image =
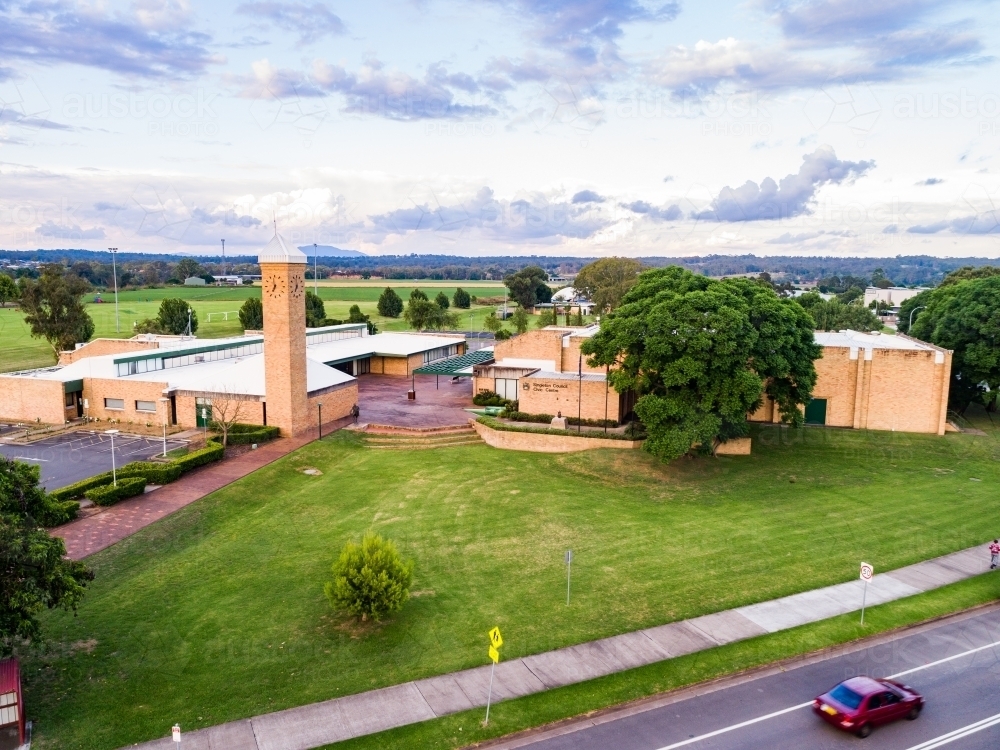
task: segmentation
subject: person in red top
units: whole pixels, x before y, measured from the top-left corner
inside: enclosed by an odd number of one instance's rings
[[[997,568],[1000,563],[1000,540],[994,539],[989,548],[991,556],[991,570]]]

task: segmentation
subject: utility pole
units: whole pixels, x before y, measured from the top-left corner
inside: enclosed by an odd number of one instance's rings
[[[118,298],[118,290],[116,268],[116,253],[118,248],[108,248],[112,255],[113,265],[114,288],[115,298],[116,324],[116,332],[120,333],[119,311]]]

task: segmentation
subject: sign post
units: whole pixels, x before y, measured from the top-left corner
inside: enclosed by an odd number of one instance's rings
[[[863,627],[864,621],[864,614],[865,610],[867,589],[868,583],[873,577],[873,568],[869,563],[862,562],[860,570],[860,579],[864,581],[864,586],[863,599],[861,613],[861,624]]]
[[[495,627],[489,631],[489,635],[490,645],[488,651],[489,656],[492,662],[490,682],[488,694],[488,700],[486,710],[486,716],[483,726],[488,725],[489,713],[491,701],[493,678],[496,664],[498,663],[500,657],[499,653],[499,649],[503,644],[503,640],[499,628]]]
[[[567,607],[570,603],[571,571],[571,565],[573,557],[573,553],[571,549],[566,551],[565,556],[565,563],[567,566]]]
[[[179,749],[181,740],[181,731],[179,725],[175,724],[172,728],[172,739],[175,744]]]

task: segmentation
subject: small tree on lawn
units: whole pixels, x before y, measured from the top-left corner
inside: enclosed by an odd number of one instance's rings
[[[13,278],[6,274],[0,273],[0,307],[5,306],[8,301],[16,300],[19,294],[19,291]]]
[[[450,306],[450,302],[446,294],[442,291],[437,294],[435,298],[436,304],[443,309],[447,310]]]
[[[459,287],[453,296],[452,301],[453,305],[457,308],[464,309],[469,309],[472,303],[472,299],[468,292]]]
[[[526,332],[529,326],[529,317],[525,310],[519,307],[514,313],[511,318],[511,322],[518,334],[522,334]]]
[[[248,298],[243,304],[239,311],[239,319],[244,330],[263,330],[263,312],[262,301],[258,298]]]
[[[360,545],[350,542],[345,546],[336,562],[332,565],[333,580],[325,584],[324,591],[332,606],[366,621],[370,618],[376,622],[400,610],[408,597],[413,575],[413,562],[402,559],[394,543],[373,532],[368,532],[364,536]]]
[[[186,332],[188,325],[188,317],[189,305],[187,301],[177,298],[170,298],[162,300],[158,313],[157,319],[161,328],[168,333],[178,335]],[[191,326],[190,334],[194,334],[198,328],[198,321],[196,312],[192,309],[190,318]]]
[[[503,324],[497,316],[495,312],[491,312],[484,318],[483,325],[486,330],[495,333],[501,330]]]
[[[384,317],[397,318],[402,314],[404,307],[403,301],[395,291],[390,287],[386,287],[378,300],[377,307],[379,314]]]

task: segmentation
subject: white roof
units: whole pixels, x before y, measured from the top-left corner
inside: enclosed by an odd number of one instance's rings
[[[842,330],[838,332],[828,332],[818,331],[814,333],[816,343],[824,347],[836,347],[878,349],[888,349],[938,352],[940,349],[924,342],[898,335],[889,335],[877,333],[866,333],[850,330]]]
[[[279,263],[299,263],[304,264],[308,262],[306,255],[299,250],[298,248],[287,243],[285,239],[275,232],[275,235],[265,248],[259,252],[258,263],[274,262]]]
[[[464,337],[409,333],[380,333],[373,336],[364,336],[307,345],[307,357],[322,362],[328,362],[372,356],[393,356],[402,357],[464,342]]]

